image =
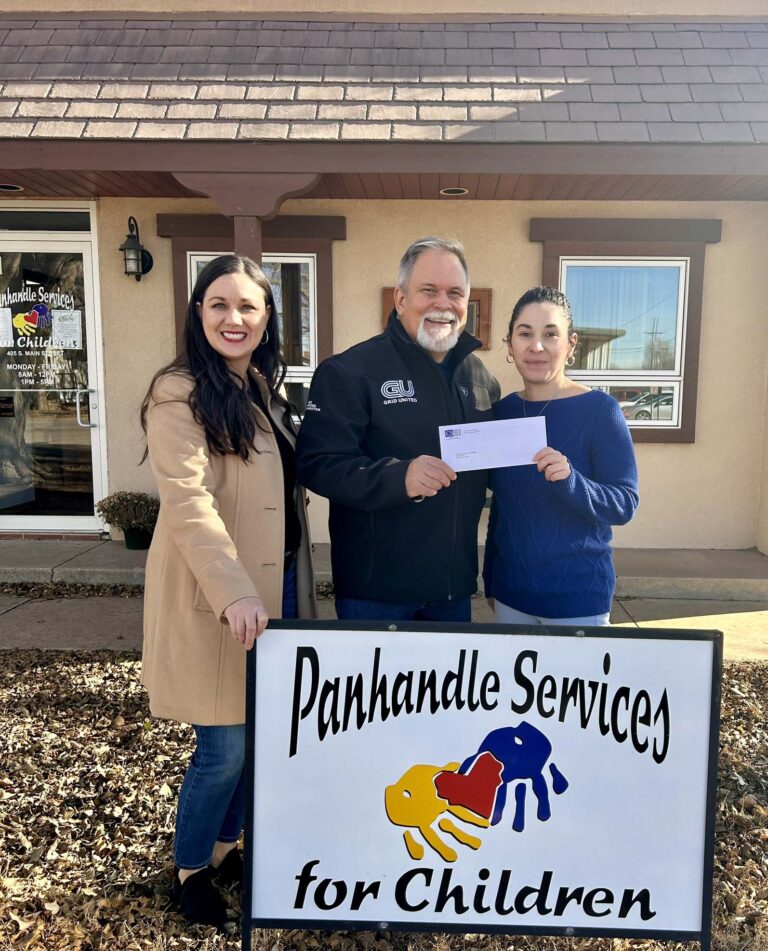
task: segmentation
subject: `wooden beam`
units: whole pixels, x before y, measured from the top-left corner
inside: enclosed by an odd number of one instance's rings
[[[687,219],[600,218],[534,218],[530,220],[529,237],[531,241],[641,241],[694,242],[717,243],[721,240],[722,223],[720,219],[691,218]]]
[[[236,254],[248,257],[261,264],[263,246],[262,241],[262,225],[260,217],[236,215],[234,219],[234,250]]]
[[[215,171],[185,172],[173,171],[173,175],[180,184],[191,190],[210,197],[222,215],[256,217],[267,220],[277,215],[280,207],[287,199],[304,194],[316,186],[320,178],[318,173],[228,172]]]
[[[216,172],[250,174],[255,167],[263,174],[383,173],[566,174],[616,175],[618,168],[625,174],[658,175],[679,175],[682,168],[690,176],[730,174],[743,176],[768,174],[768,144],[723,144],[487,143],[275,142],[105,141],[87,140],[25,139],[3,141],[2,164],[7,169],[174,172],[180,175]]]
[[[314,238],[333,241],[346,239],[346,218],[342,216],[318,215],[283,215],[262,222],[262,232],[264,239],[275,238]],[[198,237],[205,236],[231,239],[233,235],[233,219],[225,215],[206,214],[172,214],[162,213],[157,215],[157,235],[164,237]]]

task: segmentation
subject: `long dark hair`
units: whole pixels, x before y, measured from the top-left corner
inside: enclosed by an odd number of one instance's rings
[[[146,417],[155,384],[159,378],[170,373],[186,373],[194,379],[194,385],[188,399],[195,420],[204,427],[209,451],[216,454],[237,453],[246,462],[253,450],[257,424],[252,407],[252,397],[249,385],[230,370],[225,359],[211,346],[206,337],[198,308],[211,284],[222,276],[239,273],[245,274],[262,289],[269,313],[263,341],[252,353],[250,363],[263,377],[273,400],[283,407],[286,423],[290,418],[292,405],[278,392],[286,374],[286,365],[280,350],[279,327],[273,293],[267,277],[258,265],[250,258],[234,254],[220,256],[209,262],[199,274],[187,307],[182,350],[178,357],[155,374],[142,404],[140,416],[142,427],[146,435]]]

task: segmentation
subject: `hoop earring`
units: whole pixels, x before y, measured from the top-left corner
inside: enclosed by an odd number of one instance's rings
[[[509,354],[507,354],[505,359],[508,364],[514,364],[514,358],[511,358]]]
[[[567,367],[572,367],[575,363],[575,355],[571,354],[566,360],[565,362]]]
[[[259,346],[266,344],[269,340],[269,333],[267,329],[265,329],[264,333],[261,340],[259,344]]]

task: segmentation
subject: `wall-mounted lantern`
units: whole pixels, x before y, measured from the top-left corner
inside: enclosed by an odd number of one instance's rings
[[[119,250],[123,251],[125,272],[126,276],[134,276],[136,281],[140,281],[143,275],[149,273],[153,266],[153,259],[151,254],[143,248],[140,241],[139,228],[135,218],[131,215],[128,220],[129,232]]]

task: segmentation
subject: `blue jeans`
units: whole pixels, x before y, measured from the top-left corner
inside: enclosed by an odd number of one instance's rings
[[[471,621],[471,601],[468,597],[453,600],[405,603],[352,598],[337,598],[335,603],[337,616],[339,620],[380,620],[387,621],[408,620],[463,623]]]
[[[243,825],[245,805],[244,790],[245,724],[229,726],[194,726],[197,743],[179,793],[174,850],[174,865],[184,869],[197,869],[206,867],[210,861],[216,841],[233,842],[238,841]]]
[[[245,724],[228,726],[208,726],[192,725],[196,735],[196,747],[184,778],[179,794],[174,849],[174,862],[177,867],[194,870],[206,867],[210,862],[216,841],[229,843],[238,841],[242,830],[245,811]],[[296,563],[295,558],[284,578],[282,614],[283,618],[295,618],[297,614],[296,577]]]
[[[562,618],[549,618],[541,616],[532,616],[519,611],[503,603],[496,599],[494,603],[494,609],[496,620],[501,623],[554,626],[577,626],[581,627],[592,626],[608,626],[610,622],[610,613],[590,616]]]

